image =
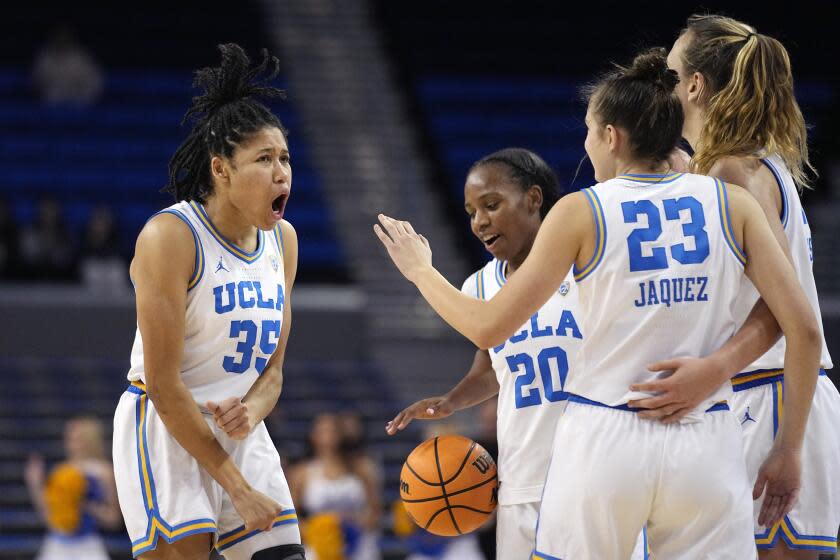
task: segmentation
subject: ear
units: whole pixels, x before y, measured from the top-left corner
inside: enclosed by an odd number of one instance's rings
[[[537,185],[532,185],[526,192],[525,194],[529,211],[534,212],[539,212],[543,202],[543,193],[541,188]]]
[[[622,139],[620,131],[617,128],[610,124],[605,126],[606,139],[607,143],[610,153],[615,153],[619,150]]]
[[[687,80],[687,99],[694,103],[699,103],[703,100],[704,94],[708,86],[707,80],[703,74],[699,72],[693,72]]]
[[[210,163],[211,165],[211,171],[213,178],[218,180],[225,181],[229,180],[229,171],[227,163],[224,159],[218,156],[213,156]]]

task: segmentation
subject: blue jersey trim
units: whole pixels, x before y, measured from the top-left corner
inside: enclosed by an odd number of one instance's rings
[[[273,230],[275,242],[281,257],[284,255],[284,251],[283,238],[282,230],[279,223],[278,223]]]
[[[571,393],[565,393],[565,399],[559,399],[571,402],[616,410],[638,413],[642,409],[630,408],[627,404],[612,406]],[[704,411],[706,412],[712,412],[726,410],[730,410],[728,403],[724,401],[716,403]]]
[[[640,184],[636,186],[655,186],[670,183],[681,177],[685,173],[668,173],[664,174],[627,174],[616,177],[616,179],[632,181]]]
[[[265,245],[263,232],[257,229],[257,249],[253,252],[246,252],[230,242],[222,236],[210,219],[202,205],[192,200],[189,204],[193,212],[205,228],[225,250],[239,259],[249,264],[255,262],[261,255]]]
[[[223,551],[241,542],[262,532],[259,530],[247,531],[243,525],[235,529],[219,536],[216,545],[217,551]],[[287,509],[282,511],[275,519],[272,528],[284,525],[298,523],[296,512],[294,509]]]
[[[506,261],[496,261],[495,272],[495,276],[497,283],[500,288],[506,283],[506,279],[504,274],[504,270],[507,263]]]
[[[775,383],[784,379],[784,370],[780,368],[772,369],[759,369],[741,373],[733,377],[731,383],[732,383],[733,391],[738,392],[765,385]],[[818,376],[827,376],[826,370],[820,368]]]
[[[759,534],[754,535],[757,548],[765,550],[774,548],[780,537],[784,540],[788,548],[793,549],[814,550],[831,553],[837,551],[837,539],[833,536],[809,535],[801,534],[796,531],[790,518],[786,515],[779,523]]]
[[[484,286],[483,277],[484,269],[482,269],[477,272],[476,276],[476,280],[477,298],[483,300],[485,299],[484,294]]]
[[[586,198],[594,217],[596,232],[595,251],[591,259],[582,269],[578,270],[576,266],[573,266],[573,273],[576,281],[580,282],[589,276],[595,270],[602,260],[605,252],[607,233],[603,208],[597,195],[591,187],[581,191]]]
[[[532,554],[532,560],[563,560],[562,558],[549,555],[549,554],[541,552],[534,550]]]
[[[153,215],[150,219],[158,215],[166,213],[174,215],[184,222],[189,228],[192,234],[195,248],[194,271],[188,283],[188,292],[196,286],[203,276],[205,265],[203,246],[199,237],[194,227],[186,216],[180,211],[176,209],[165,209]]]
[[[782,209],[780,215],[780,220],[784,228],[786,229],[788,223],[789,213],[789,203],[785,187],[781,177],[774,165],[768,159],[761,159],[760,161],[770,170],[774,177],[781,194],[782,204]]]
[[[732,253],[742,266],[746,265],[747,257],[737,242],[732,229],[728,203],[728,198],[724,182],[717,178],[714,178],[717,193],[720,222],[724,238]]]

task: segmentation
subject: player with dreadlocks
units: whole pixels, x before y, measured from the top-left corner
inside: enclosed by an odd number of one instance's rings
[[[221,45],[221,66],[197,71],[193,85],[204,91],[194,99],[183,120],[192,124],[192,131],[170,160],[167,190],[178,202],[152,217],[139,235],[130,271],[136,294],[138,325],[128,376],[130,384],[117,406],[114,423],[114,462],[120,504],[132,544],[133,556],[146,559],[207,558],[213,546],[226,558],[238,560],[304,560],[297,520],[278,454],[262,421],[279,399],[283,380],[282,367],[290,326],[289,294],[296,274],[298,242],[293,227],[282,219],[292,180],[287,134],[279,120],[260,100],[283,96],[284,92],[269,85],[278,73],[278,60],[263,50],[261,63],[253,65],[239,45]]]

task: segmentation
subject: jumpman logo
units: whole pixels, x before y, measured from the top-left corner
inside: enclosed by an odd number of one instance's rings
[[[747,409],[741,422],[742,425],[749,421],[756,422],[757,422],[750,414],[750,410],[748,406]]]
[[[215,270],[215,273],[217,273],[221,270],[223,270],[229,272],[231,271],[225,267],[221,255],[219,261]]]

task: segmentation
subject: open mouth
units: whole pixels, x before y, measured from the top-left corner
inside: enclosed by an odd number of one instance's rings
[[[500,238],[500,235],[496,235],[491,237],[490,237],[483,240],[484,245],[485,244],[486,249],[491,249],[499,238]]]
[[[274,199],[272,203],[272,209],[273,213],[278,220],[282,218],[287,200],[288,200],[288,194],[282,194]]]

